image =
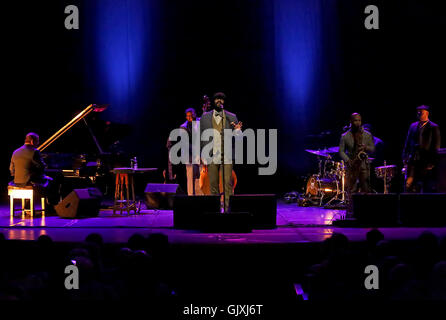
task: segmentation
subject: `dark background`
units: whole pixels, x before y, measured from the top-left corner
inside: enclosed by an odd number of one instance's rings
[[[274,176],[258,176],[255,166],[237,167],[238,193],[271,192],[280,193],[299,188],[300,177],[314,172],[315,159],[303,149],[336,146],[352,111],[362,113],[364,123],[372,123],[375,135],[385,141],[388,163],[400,164],[400,156],[409,124],[415,120],[415,107],[421,104],[431,105],[433,111],[430,119],[442,126],[445,118],[444,95],[446,11],[441,1],[373,1],[380,11],[380,30],[366,30],[364,26],[364,9],[371,1],[218,0],[214,1],[109,0],[59,1],[34,1],[26,4],[9,1],[2,4],[4,14],[1,21],[3,57],[2,76],[2,132],[1,182],[4,187],[9,179],[8,165],[12,151],[20,146],[27,132],[35,130],[45,140],[81,110],[91,103],[110,103],[109,109],[90,121],[104,147],[119,139],[119,147],[132,156],[138,156],[140,167],[165,167],[166,153],[165,145],[169,131],[184,122],[184,109],[194,107],[201,113],[201,96],[223,90],[228,97],[226,109],[236,113],[246,128],[278,128],[278,170]],[[53,152],[94,152],[94,144],[80,122],[76,127],[47,150]],[[65,5],[76,4],[80,11],[80,30],[64,29]],[[115,126],[115,132],[104,134],[100,126],[108,120]],[[310,137],[328,131],[323,140]]]

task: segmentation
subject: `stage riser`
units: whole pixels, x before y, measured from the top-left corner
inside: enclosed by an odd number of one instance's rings
[[[446,209],[446,194],[413,194],[356,194],[352,196],[353,200],[353,210],[354,218],[357,220],[358,226],[371,226],[373,227],[396,226],[400,225],[414,227],[441,227],[446,226],[446,214],[443,213]]]
[[[220,212],[220,196],[175,196],[173,212],[174,216],[174,228],[181,229],[188,229],[208,231],[217,229],[221,232],[242,232],[253,229],[271,229],[276,228],[277,204],[276,196],[272,194],[255,194],[251,195],[235,195],[230,197],[230,213],[222,215],[216,213]],[[218,225],[222,226],[217,228]]]
[[[179,184],[157,184],[149,183],[146,187],[144,193],[145,193],[145,197],[147,208],[152,209],[173,209],[174,202],[174,198],[176,194],[183,194],[182,190]]]
[[[231,196],[230,201],[230,208],[231,212],[247,212],[251,214],[252,218],[253,229],[272,229],[276,228],[277,206],[277,200],[276,195],[272,194],[240,194]]]
[[[215,213],[220,211],[220,196],[194,196],[178,195],[174,197],[173,218],[174,229],[199,230],[202,223],[202,216],[207,213]]]

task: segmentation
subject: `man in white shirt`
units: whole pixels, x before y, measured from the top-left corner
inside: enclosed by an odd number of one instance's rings
[[[196,109],[190,108],[185,111],[186,121],[180,127],[188,132],[189,140],[189,146],[188,163],[185,164],[186,168],[187,184],[187,189],[188,195],[196,195],[198,190],[196,190],[195,185],[197,184],[196,181],[199,177],[200,173],[199,166],[200,165],[196,163],[200,161],[197,158],[194,162],[192,150],[193,148],[192,142],[192,138],[193,134],[198,135],[198,123],[195,110]]]

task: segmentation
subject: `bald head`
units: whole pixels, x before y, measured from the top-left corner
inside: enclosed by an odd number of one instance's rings
[[[36,148],[39,144],[39,135],[35,133],[31,132],[27,134],[25,138],[25,144],[29,144],[35,146]]]
[[[361,127],[362,123],[362,118],[360,114],[358,113],[353,113],[352,115],[351,113],[350,120],[351,126],[354,131],[359,129]]]

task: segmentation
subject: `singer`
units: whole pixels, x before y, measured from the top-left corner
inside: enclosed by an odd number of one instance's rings
[[[223,171],[224,191],[223,211],[225,212],[229,204],[229,198],[233,191],[232,180],[232,175],[233,159],[228,159],[228,155],[224,155],[224,146],[222,145],[223,139],[223,133],[218,136],[213,138],[212,156],[220,156],[220,161],[209,163],[204,163],[205,168],[208,172],[211,194],[215,195],[219,195],[219,171]],[[204,113],[200,120],[200,129],[201,133],[207,129],[214,129],[221,133],[226,129],[241,130],[242,123],[238,121],[236,115],[223,109],[226,97],[224,93],[218,92],[213,95],[213,110]],[[204,141],[200,147],[204,147]],[[231,155],[235,155],[233,151]],[[223,152],[223,157],[221,156]]]

